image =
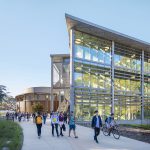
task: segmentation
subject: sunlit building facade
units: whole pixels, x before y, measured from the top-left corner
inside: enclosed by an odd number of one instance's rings
[[[68,111],[69,104],[70,98],[70,55],[68,54],[52,54],[54,55],[50,55],[51,59],[51,93],[54,93],[52,94],[51,95],[51,110],[55,110],[54,108],[55,104],[55,100],[57,96],[58,102],[58,107],[57,111],[64,111],[62,112]]]
[[[150,44],[145,42],[111,30],[91,23],[69,15],[66,15],[66,19],[69,36],[70,56],[70,110],[75,111],[75,114],[78,121],[90,121],[93,114],[97,108],[103,119],[107,116],[113,111],[117,120],[135,120],[142,121],[150,119]]]
[[[43,107],[43,112],[50,112],[50,89],[51,91],[50,87],[31,87],[26,89],[24,89],[26,90],[22,93],[16,96],[15,98],[17,102],[16,107],[16,111],[18,112],[27,113],[25,112],[32,113],[34,112],[33,107],[35,104],[40,103]],[[55,98],[55,103],[54,101],[55,107],[54,105],[54,110],[57,110],[58,106],[58,100],[56,96]]]
[[[79,120],[86,121],[91,120],[91,116],[92,116],[95,109],[98,109],[100,113],[103,117],[110,114],[110,112],[115,112],[115,118],[119,120],[141,120],[148,119],[150,115],[150,44],[130,37],[85,21],[68,15],[66,15],[67,24],[70,40],[70,62],[71,94],[71,109],[75,110],[76,116]]]

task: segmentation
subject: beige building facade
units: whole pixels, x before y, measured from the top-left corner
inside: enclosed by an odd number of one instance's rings
[[[28,88],[21,94],[16,96],[17,104],[17,112],[27,112],[32,113],[33,111],[33,105],[37,103],[38,103],[42,104],[44,109],[43,111],[46,112],[50,112],[50,94],[51,88],[49,87],[30,87],[32,88]],[[57,95],[54,94],[54,101],[53,106],[55,112],[58,108],[59,102],[57,96]]]

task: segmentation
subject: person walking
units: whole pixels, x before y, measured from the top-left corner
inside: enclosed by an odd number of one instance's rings
[[[47,115],[47,113],[43,113],[43,119],[44,125],[46,123]]]
[[[37,116],[35,118],[35,122],[37,127],[37,131],[38,137],[39,139],[41,137],[41,133],[42,123],[42,115],[41,117],[40,112],[38,112]]]
[[[70,138],[71,130],[73,130],[74,136],[75,138],[79,138],[78,137],[76,134],[75,127],[76,129],[75,123],[75,119],[73,111],[71,111],[69,118],[69,136]]]
[[[110,134],[115,124],[114,115],[114,113],[110,113],[112,114],[107,118],[106,118],[105,122],[108,129],[109,130],[109,134],[108,134],[110,137]]]
[[[27,111],[26,118],[27,116],[27,121],[29,121],[30,115]]]
[[[64,116],[64,123],[68,124],[67,123],[67,113],[65,111]]]
[[[18,117],[18,121],[21,122],[22,115],[19,111]]]
[[[59,119],[60,131],[60,135],[63,136],[62,129],[62,128],[64,124],[64,117],[63,112],[60,112]]]
[[[33,122],[34,123],[35,123],[35,119],[36,115],[35,113],[32,114]]]
[[[99,135],[100,131],[100,127],[102,127],[102,121],[100,115],[98,113],[98,109],[97,111],[96,109],[95,114],[92,119],[92,127],[94,130],[94,139],[96,142],[97,143],[98,143],[97,136]]]
[[[52,116],[51,114],[51,118],[52,132],[53,137],[54,135],[54,127],[56,130],[57,137],[59,137],[58,129],[58,125],[59,121],[58,114],[53,112]]]

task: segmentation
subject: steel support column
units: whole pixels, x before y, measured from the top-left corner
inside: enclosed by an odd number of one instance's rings
[[[70,32],[70,111],[74,111],[74,107],[75,103],[74,98],[74,30],[71,29]]]
[[[144,118],[144,50],[142,50],[141,64],[141,119],[143,122]]]
[[[112,41],[112,45],[111,56],[111,113],[114,113],[114,51],[115,45],[114,41]]]
[[[53,57],[51,57],[51,91],[50,95],[51,93],[50,104],[50,111],[53,111],[54,109],[53,102],[54,104],[53,100],[54,101],[53,88]]]

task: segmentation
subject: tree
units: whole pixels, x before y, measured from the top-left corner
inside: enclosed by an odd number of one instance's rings
[[[40,103],[35,103],[32,107],[33,111],[36,112],[42,112],[43,110],[44,109],[42,104]]]
[[[2,85],[0,85],[0,109],[5,110],[15,110],[16,108],[16,101],[12,96],[8,95],[10,93],[8,92],[7,91],[6,86]]]
[[[2,109],[5,110],[11,110],[15,111],[16,109],[16,99],[11,96],[7,96],[2,102]]]
[[[6,86],[2,85],[0,85],[0,103],[2,103],[2,102],[7,96]]]

